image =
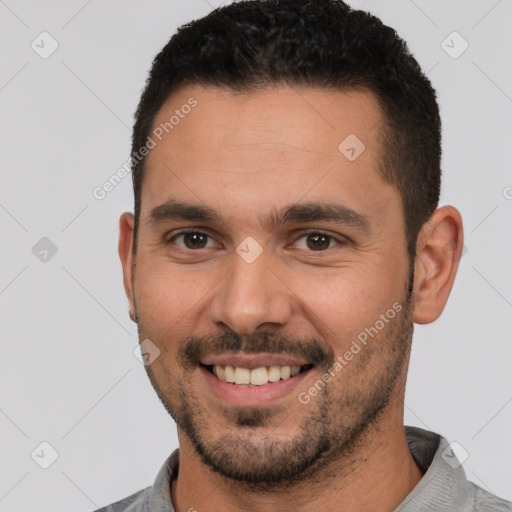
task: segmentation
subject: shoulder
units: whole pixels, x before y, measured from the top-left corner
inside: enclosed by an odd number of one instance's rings
[[[178,475],[179,461],[179,449],[175,449],[161,467],[154,481],[152,486],[147,487],[121,500],[96,510],[93,512],[146,512],[158,509],[162,511],[174,512],[172,502],[170,481]]]
[[[147,501],[148,495],[152,487],[147,488],[139,491],[121,500],[96,510],[93,512],[142,512],[144,503]]]
[[[512,503],[496,496],[468,480],[463,465],[464,460],[459,461],[451,445],[442,435],[416,427],[405,426],[407,442],[412,455],[423,474],[422,479],[395,511],[410,512],[414,510],[434,510],[438,512],[512,512]]]
[[[471,510],[474,512],[482,512],[486,511],[493,512],[512,512],[512,502],[500,498],[481,488],[472,482],[468,482],[469,486],[473,492],[473,506]]]

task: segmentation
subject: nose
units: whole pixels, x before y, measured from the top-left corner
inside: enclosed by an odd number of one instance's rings
[[[276,269],[271,269],[267,257],[263,254],[250,264],[237,254],[233,254],[230,271],[216,288],[215,292],[211,298],[208,314],[210,322],[224,329],[228,328],[241,335],[249,335],[259,329],[278,328],[283,326],[290,320],[293,310],[293,294],[277,273]]]

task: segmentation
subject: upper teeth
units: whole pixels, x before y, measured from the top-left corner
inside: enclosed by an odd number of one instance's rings
[[[229,383],[251,385],[260,385],[287,379],[296,376],[300,371],[300,366],[278,366],[262,367],[251,369],[229,366],[213,365],[213,373],[220,379]]]

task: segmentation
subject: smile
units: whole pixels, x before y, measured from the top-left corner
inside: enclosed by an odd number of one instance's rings
[[[223,365],[215,364],[206,366],[208,370],[219,379],[223,381],[234,385],[253,386],[260,386],[281,381],[282,380],[287,380],[311,368],[312,364],[300,365],[283,365],[263,366],[251,369],[242,367],[236,367],[229,365]]]
[[[248,353],[228,353],[208,356],[201,360],[199,366],[200,374],[204,379],[209,393],[222,403],[234,406],[251,407],[263,406],[277,400],[292,396],[296,391],[304,386],[303,381],[315,369],[314,365],[303,359],[284,354],[249,354]]]

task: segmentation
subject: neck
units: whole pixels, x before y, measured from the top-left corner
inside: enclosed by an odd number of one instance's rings
[[[256,490],[243,483],[230,480],[214,472],[204,465],[189,440],[182,432],[178,432],[180,446],[179,471],[178,479],[172,481],[172,499],[176,512],[190,512],[207,510],[211,512],[243,512],[260,509],[272,512],[288,511],[292,499],[294,504],[308,510],[342,510],[354,512],[377,510],[381,512],[392,511],[402,502],[422,478],[422,473],[415,463],[408,446],[402,421],[395,416],[395,423],[383,421],[369,427],[353,452],[330,462],[308,478],[294,486],[266,491]]]

